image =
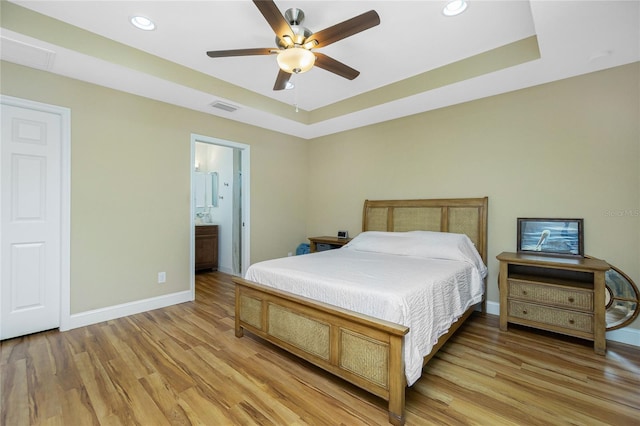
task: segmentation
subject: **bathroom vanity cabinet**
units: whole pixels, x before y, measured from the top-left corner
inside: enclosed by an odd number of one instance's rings
[[[195,269],[196,271],[209,269],[214,271],[218,269],[218,225],[197,225],[195,228]]]

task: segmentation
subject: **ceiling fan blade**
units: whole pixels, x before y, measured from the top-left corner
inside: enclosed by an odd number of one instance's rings
[[[360,73],[360,72],[326,55],[317,52],[313,52],[316,57],[315,66],[321,68],[345,78],[351,80],[355,79]]]
[[[209,57],[215,58],[224,57],[238,56],[261,55],[269,55],[278,49],[270,48],[253,48],[251,49],[222,50],[220,51],[210,51],[206,52]]]
[[[276,81],[274,85],[273,90],[284,90],[291,77],[292,74],[286,72],[280,69],[277,76]]]
[[[253,0],[254,3],[271,27],[278,38],[281,39],[286,35],[292,40],[294,39],[294,33],[290,26],[278,8],[272,0]]]
[[[371,10],[355,17],[337,24],[315,33],[305,39],[304,44],[314,41],[315,47],[324,47],[335,42],[363,31],[380,24],[380,20],[379,16],[375,10]]]

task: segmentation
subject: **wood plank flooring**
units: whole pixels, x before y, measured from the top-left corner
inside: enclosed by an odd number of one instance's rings
[[[387,425],[386,403],[250,335],[236,339],[233,328],[233,286],[228,275],[219,272],[197,275],[196,301],[64,332],[51,331],[3,341],[0,350],[0,422],[1,426],[48,425]],[[609,342],[607,357],[595,355],[590,343],[518,328],[501,333],[495,316],[474,314],[424,369],[423,377],[407,391],[407,425],[640,425],[640,348]]]

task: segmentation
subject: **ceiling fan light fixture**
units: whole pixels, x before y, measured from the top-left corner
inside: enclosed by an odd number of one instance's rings
[[[311,69],[315,62],[315,55],[309,50],[299,47],[293,47],[281,51],[277,57],[278,64],[281,70],[290,73],[296,74],[303,73]]]
[[[441,12],[446,16],[455,16],[460,14],[465,11],[468,5],[467,0],[452,0],[447,2],[447,3]]]
[[[319,44],[317,40],[314,39],[307,42],[303,45],[304,48],[309,50],[316,47]]]
[[[281,40],[282,40],[283,43],[287,48],[295,45],[292,39],[289,35],[284,35]]]

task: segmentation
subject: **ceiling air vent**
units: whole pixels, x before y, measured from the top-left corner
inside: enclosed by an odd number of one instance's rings
[[[239,108],[233,105],[229,104],[219,101],[215,101],[210,105],[214,108],[220,109],[227,112],[233,112],[239,109]]]

